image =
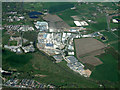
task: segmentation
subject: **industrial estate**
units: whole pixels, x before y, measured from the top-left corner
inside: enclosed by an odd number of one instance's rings
[[[54,3],[43,3],[37,2],[33,3],[27,2],[13,2],[4,2],[2,6],[3,12],[2,10],[3,15],[2,20],[2,34],[3,43],[1,44],[2,48],[3,55],[2,66],[0,70],[2,74],[1,78],[3,82],[3,88],[30,88],[28,89],[35,88],[119,88],[119,82],[118,78],[120,73],[119,68],[119,60],[120,52],[118,46],[120,42],[118,33],[120,32],[118,25],[120,20],[119,16],[120,14],[118,11],[119,3],[116,2],[112,3],[96,3],[88,2]]]

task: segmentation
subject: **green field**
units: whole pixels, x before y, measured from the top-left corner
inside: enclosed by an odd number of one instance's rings
[[[68,9],[75,6],[73,5],[76,3],[68,2],[51,2],[45,3],[46,2],[42,3],[43,7],[45,8],[43,9],[48,9],[49,11],[49,13],[54,13],[62,11],[66,9]]]
[[[104,42],[107,43],[114,41],[117,41],[118,39],[118,38],[114,36],[116,35],[114,35],[110,32],[101,32],[101,34],[102,34],[108,39]]]
[[[57,15],[61,18],[69,25],[73,27],[77,25],[74,24],[74,19],[70,16],[78,15],[80,13],[78,13],[74,10],[69,9],[65,10],[61,12],[57,13]]]
[[[95,23],[91,23],[90,25],[90,28],[95,31],[103,30],[107,29],[106,16],[104,14],[98,15],[95,20],[96,21],[98,22],[94,24]]]
[[[117,37],[120,37],[119,34],[120,36],[120,30],[118,29],[119,30],[112,32],[114,33],[119,36]]]
[[[29,61],[32,57],[30,54],[26,55],[23,54],[21,55],[18,54],[18,55],[14,53],[7,50],[3,50],[2,53],[3,58],[2,56],[2,61],[3,67],[2,65],[3,69],[5,69],[6,70],[10,68],[10,67],[15,68],[17,68],[18,70],[18,68],[23,66],[27,63],[29,62]]]
[[[28,39],[26,40],[33,41],[31,42],[37,41],[38,32],[36,31],[27,31],[29,32],[24,32],[23,34],[23,38]]]
[[[26,54],[18,55],[9,51],[5,50],[3,52],[3,68],[4,70],[13,69],[17,69],[17,71],[21,73],[17,78],[32,78],[40,82],[44,83],[48,83],[58,86],[63,86],[61,85],[68,87],[79,87],[83,88],[92,87],[98,87],[98,85],[94,82],[96,81],[92,81],[88,79],[88,80],[85,78],[76,73],[72,73],[72,72],[68,67],[65,71],[63,65],[60,65],[60,66],[52,62],[52,59],[44,54],[45,53],[40,52],[36,52],[31,54],[32,53]],[[36,74],[48,75],[45,77],[34,77],[35,73]],[[87,83],[87,87],[86,85]],[[67,70],[69,71],[66,71]],[[83,82],[80,82],[81,81]]]
[[[110,23],[110,28],[118,28],[118,24],[116,23]]]
[[[74,72],[68,68],[65,61],[61,61],[63,62],[56,64],[57,63],[53,63],[54,59],[44,54],[43,52],[37,51],[35,53],[21,54],[16,54],[11,52],[7,50],[4,50],[3,53],[3,68],[4,70],[17,69],[17,72],[20,72],[20,75],[16,77],[19,78],[31,78],[38,81],[42,83],[50,84],[50,83],[57,86],[57,87],[62,86],[71,88],[70,87],[90,88],[91,86],[91,88],[95,87],[98,88],[99,86],[97,83],[100,80],[104,81],[105,80],[111,81],[111,83],[117,81],[118,80],[117,73],[117,60],[114,59],[110,54],[106,54],[104,55],[98,56],[103,62],[104,64],[101,65],[96,67],[96,68],[93,72],[91,76],[92,80],[88,78],[85,78],[77,73]],[[106,87],[116,87],[114,84],[114,83],[109,86],[109,83],[106,83]],[[36,74],[45,75],[47,76],[45,77],[35,77]],[[95,78],[96,80],[94,80]],[[97,79],[98,81],[96,81]],[[86,85],[87,83],[87,87]]]
[[[25,10],[32,11],[42,11],[44,9],[48,9],[49,11],[49,13],[55,13],[66,9],[70,8],[74,6],[74,3],[68,2],[41,2],[37,3],[39,2],[35,3],[37,2],[31,3],[26,2],[28,3],[26,3],[25,1],[23,5]]]
[[[120,53],[120,47],[119,49],[120,42],[116,42],[118,43],[111,44],[112,47]]]
[[[27,3],[29,2],[24,2],[23,4],[23,8],[28,11],[41,11],[43,7],[42,3],[34,2],[30,3],[32,2]]]
[[[113,81],[115,81],[113,82],[118,81],[118,72],[117,61],[112,55],[108,54],[103,54],[99,56],[98,56],[103,63],[102,65],[97,66],[95,70],[93,72],[91,76],[91,78],[97,79],[98,80],[102,80]]]
[[[10,46],[17,46],[17,41],[11,41],[9,42]]]
[[[3,30],[2,33],[2,43],[3,45],[7,45],[9,41],[10,35],[6,34],[6,30]]]
[[[89,27],[88,25],[87,28],[90,28],[94,31],[104,30],[107,29],[106,17],[104,13],[101,13],[96,10],[97,9],[93,7],[93,4],[85,4],[81,5],[78,5],[76,6],[76,10],[67,9],[63,11],[57,13],[57,15],[63,19],[66,23],[73,27],[77,25],[74,24],[74,19],[70,16],[78,16],[82,22],[84,20],[87,21],[88,19],[98,22],[96,23],[89,23]],[[94,13],[96,13],[96,16],[91,15]],[[98,3],[94,3],[95,7],[97,4]]]

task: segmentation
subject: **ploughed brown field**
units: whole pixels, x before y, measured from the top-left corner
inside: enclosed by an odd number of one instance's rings
[[[96,66],[103,63],[101,62],[103,61],[101,61],[96,57],[94,56],[99,55],[102,53],[104,53],[104,51],[105,45],[101,42],[93,38],[83,38],[81,39],[75,39],[75,45],[76,53],[77,57],[81,62],[90,64],[94,66]]]
[[[50,29],[54,29],[54,32],[57,32],[58,30],[59,29],[63,31],[65,30],[63,29],[69,29],[70,27],[67,23],[63,21],[64,20],[59,17],[60,16],[55,15],[49,14],[45,16],[44,15],[43,19],[48,22],[49,26]]]

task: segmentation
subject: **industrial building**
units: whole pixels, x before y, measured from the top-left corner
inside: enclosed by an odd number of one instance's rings
[[[85,77],[90,77],[91,73],[91,71],[89,69],[85,70],[84,67],[84,65],[77,60],[74,56],[67,56],[65,60],[67,61],[67,66],[74,71],[80,74],[81,75],[83,75]]]
[[[88,23],[85,21],[74,21],[75,25],[78,26],[88,26]]]
[[[35,26],[38,30],[43,31],[48,31],[48,23],[47,22],[43,22],[37,21],[35,24]]]

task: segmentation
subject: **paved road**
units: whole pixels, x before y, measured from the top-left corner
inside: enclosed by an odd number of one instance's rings
[[[120,41],[120,40],[116,40],[118,41],[112,41],[108,43],[110,44],[114,44]]]
[[[109,18],[108,14],[106,14],[106,19],[108,28],[108,32],[109,30],[115,37],[120,38],[119,36],[114,33],[113,32],[110,27],[109,22],[110,24],[110,16]],[[114,15],[113,14],[113,16],[114,16]]]

